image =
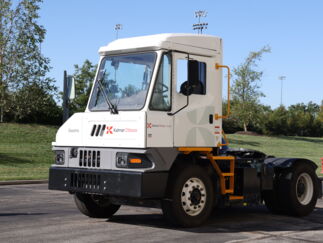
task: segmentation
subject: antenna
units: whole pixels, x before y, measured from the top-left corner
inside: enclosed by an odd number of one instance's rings
[[[204,10],[198,10],[200,11],[195,11],[195,17],[198,18],[198,22],[197,24],[193,24],[193,30],[197,30],[198,32],[198,34],[202,34],[203,29],[207,29],[208,23],[201,23],[200,21],[201,17],[205,17],[207,16],[207,12]]]
[[[116,39],[118,39],[118,33],[120,29],[121,31],[123,27],[122,24],[116,24],[115,27],[116,35]]]

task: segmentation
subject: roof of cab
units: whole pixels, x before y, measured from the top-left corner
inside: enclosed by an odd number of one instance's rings
[[[160,49],[172,50],[207,56],[214,56],[219,54],[222,50],[222,40],[218,37],[208,35],[186,34],[156,34],[158,35],[153,35],[136,37],[120,39],[114,41],[110,43],[106,46],[101,47],[99,50],[100,55],[117,54],[133,52],[147,51],[152,50],[162,50]]]

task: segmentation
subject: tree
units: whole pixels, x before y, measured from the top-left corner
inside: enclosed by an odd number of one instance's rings
[[[241,123],[241,124],[246,132],[248,129],[248,125],[253,121],[258,119],[257,113],[258,115],[261,109],[259,105],[259,98],[265,96],[260,90],[259,82],[262,78],[263,72],[255,70],[257,66],[257,61],[261,60],[263,54],[271,51],[270,46],[266,46],[259,50],[255,52],[251,52],[244,62],[237,67],[233,69],[233,78],[232,94],[233,100],[235,105],[232,108],[232,115],[236,117]]]
[[[81,67],[78,65],[74,65],[75,71],[73,77],[74,75],[75,85],[75,99],[71,102],[70,103],[70,109],[71,113],[79,112],[83,112],[86,108],[87,103],[88,101],[96,71],[96,65],[93,65],[89,60],[85,60],[85,61]]]
[[[309,102],[306,106],[304,103],[300,103],[295,105],[291,105],[288,110],[288,128],[289,132],[288,135],[309,136],[319,136],[321,128],[321,125],[317,118],[317,117],[320,110],[320,106],[312,102]]]
[[[31,85],[26,85],[18,91],[15,95],[15,100],[11,103],[14,117],[13,117],[16,122],[35,123],[47,124],[56,125],[60,125],[62,120],[62,109],[58,107],[52,95],[42,87],[35,83],[29,84]],[[33,97],[32,102],[25,102],[25,97]]]
[[[321,102],[320,110],[318,114],[318,120],[323,124],[323,99]],[[323,125],[321,126],[323,127]]]
[[[265,128],[263,133],[270,135],[274,134],[275,135],[301,136],[309,136],[318,137],[323,135],[323,123],[319,119],[319,115],[320,109],[318,105],[310,101],[307,105],[303,103],[299,103],[294,105],[289,106],[287,110],[284,106],[281,106],[266,115],[266,118],[263,123]]]
[[[0,0],[0,122],[4,121],[4,113],[12,108],[16,112],[22,111],[21,107],[15,107],[8,104],[9,96],[13,96],[12,100],[16,100],[19,91],[30,85],[35,84],[50,93],[56,93],[56,88],[53,79],[46,78],[46,74],[50,70],[49,63],[49,59],[45,57],[41,54],[41,44],[44,40],[46,31],[45,28],[37,23],[39,17],[38,12],[40,8],[39,6],[42,0],[20,0],[14,9],[10,0]],[[31,92],[22,92],[25,96],[18,98],[25,103],[31,103],[33,99]]]
[[[128,85],[121,90],[122,93],[122,97],[129,97],[139,92],[140,91],[136,88],[137,87],[131,84]]]
[[[265,128],[265,133],[269,135],[288,135],[288,112],[284,106],[280,106],[268,114],[266,121],[264,124]]]

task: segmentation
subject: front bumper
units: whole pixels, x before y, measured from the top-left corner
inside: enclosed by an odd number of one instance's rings
[[[51,167],[49,171],[49,189],[56,190],[60,190],[72,192],[80,192],[105,195],[139,198],[164,198],[166,187],[168,176],[168,172],[140,172],[109,170],[102,170],[70,168]]]

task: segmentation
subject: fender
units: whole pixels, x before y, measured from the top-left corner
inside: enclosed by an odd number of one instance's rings
[[[275,168],[289,168],[293,166],[294,164],[299,163],[304,163],[308,164],[313,167],[314,171],[315,170],[319,167],[312,161],[307,159],[301,158],[273,158],[269,157],[271,158],[267,158],[264,160],[264,164],[266,164]]]
[[[308,164],[313,167],[314,171],[319,167],[312,161],[307,159],[301,158],[266,158],[263,163],[270,167],[282,169],[290,168],[293,166],[297,163],[304,163]],[[322,188],[322,184],[321,180],[317,177],[318,183],[317,182],[318,188],[318,198],[322,198],[322,194],[323,189]]]

